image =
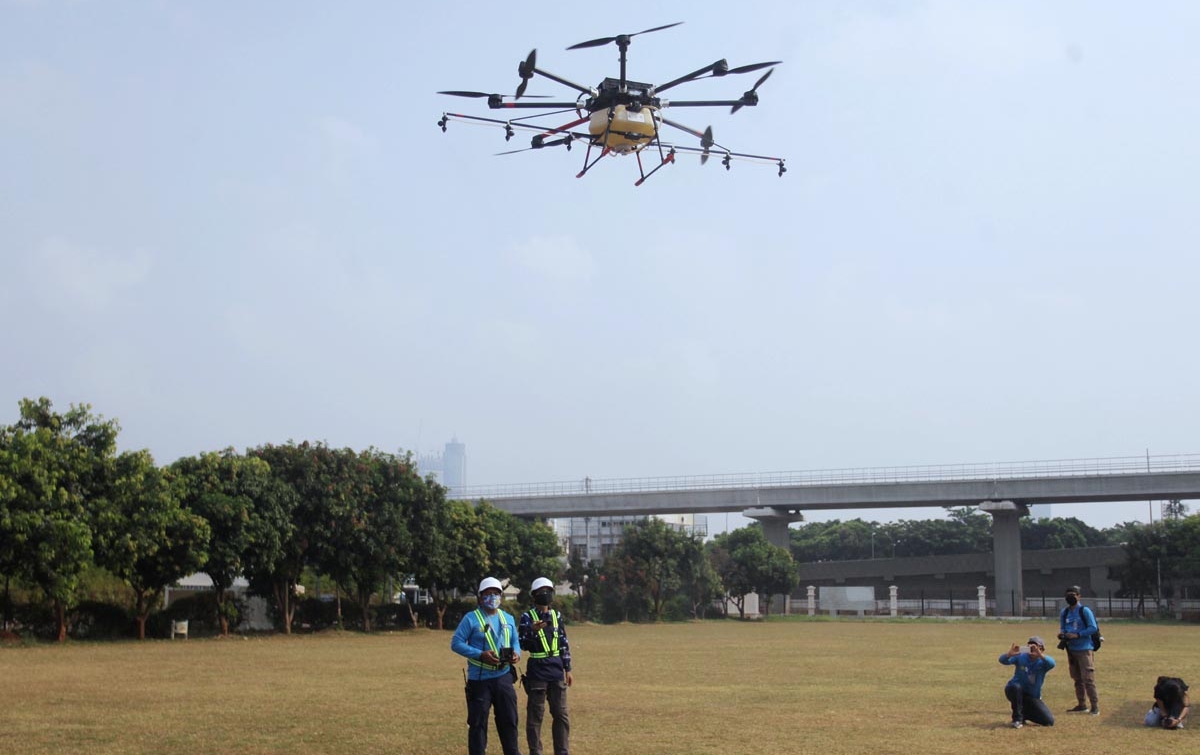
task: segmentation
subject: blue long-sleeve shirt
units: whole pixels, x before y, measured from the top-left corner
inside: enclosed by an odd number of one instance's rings
[[[482,680],[498,678],[510,672],[510,666],[505,664],[497,668],[486,668],[481,664],[480,657],[484,651],[492,649],[493,643],[498,656],[501,647],[510,647],[519,654],[519,645],[517,628],[513,617],[501,609],[490,615],[480,609],[466,614],[456,629],[451,641],[451,650],[473,662],[468,664],[468,678],[472,680]],[[479,616],[483,616],[484,626],[480,626]],[[489,633],[492,641],[488,643]]]
[[[1005,652],[999,656],[999,663],[1006,665],[1015,665],[1014,674],[1008,685],[1016,684],[1020,686],[1023,692],[1040,699],[1042,687],[1046,673],[1055,667],[1056,663],[1052,657],[1044,656],[1035,660],[1029,653],[1021,653],[1015,656],[1010,656]]]
[[[1060,633],[1076,633],[1080,635],[1074,639],[1068,640],[1068,651],[1089,651],[1093,650],[1092,636],[1099,631],[1097,622],[1092,611],[1080,602],[1076,606],[1064,608],[1060,614]]]

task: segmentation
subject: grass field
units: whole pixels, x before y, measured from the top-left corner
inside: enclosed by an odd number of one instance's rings
[[[1096,657],[1102,716],[1064,713],[1075,702],[1063,652],[1051,651],[1061,665],[1048,675],[1043,697],[1060,721],[1052,728],[1007,729],[1009,713],[1002,689],[1012,670],[996,661],[1009,644],[1037,633],[1051,639],[1057,630],[1053,622],[811,620],[803,618],[754,623],[727,621],[664,625],[570,626],[576,683],[569,694],[574,755],[721,753],[1035,753],[1042,755],[1185,753],[1200,750],[1200,714],[1181,732],[1141,727],[1156,675],[1167,673],[1200,682],[1200,627],[1169,624],[1104,623],[1106,644]],[[97,753],[195,755],[238,753],[318,753],[336,755],[466,753],[462,661],[449,651],[450,632],[417,631],[368,636],[354,634],[53,645],[0,649],[0,754]],[[501,753],[493,731],[489,752]],[[549,746],[548,715],[542,736]]]

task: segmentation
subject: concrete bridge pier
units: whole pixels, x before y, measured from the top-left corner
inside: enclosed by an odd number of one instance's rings
[[[760,507],[746,510],[742,512],[744,516],[760,522],[768,542],[784,549],[790,553],[790,544],[789,525],[794,522],[800,522],[804,521],[803,513],[796,509],[790,509],[779,507]],[[790,613],[789,596],[785,594],[777,594],[772,597],[772,605],[777,606],[777,613],[785,614]]]
[[[993,516],[993,547],[996,611],[998,616],[1020,616],[1023,603],[1022,561],[1019,522],[1020,517],[1028,514],[1028,507],[1023,503],[1006,500],[1002,501],[985,501],[979,504],[979,509]]]

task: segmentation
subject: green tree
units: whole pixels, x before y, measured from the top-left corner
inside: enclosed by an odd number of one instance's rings
[[[640,619],[647,609],[647,602],[643,579],[633,558],[618,547],[602,563],[598,577],[600,599],[603,613],[606,620],[619,620],[627,622],[633,618]]]
[[[761,527],[754,524],[720,535],[715,540],[715,547],[727,553],[727,561],[721,558],[722,580],[739,611],[740,617],[745,618],[744,601],[746,595],[752,592],[757,593],[764,602],[763,611],[769,613],[772,596],[776,593],[790,593],[798,582],[798,574],[793,560],[788,550],[774,545],[767,541]]]
[[[59,642],[67,638],[67,610],[74,598],[78,578],[92,559],[92,520],[108,504],[110,475],[119,429],[117,423],[92,415],[90,405],[73,405],[66,413],[55,412],[49,398],[23,399],[19,402],[20,419],[13,425],[0,428],[0,566],[8,576],[23,578],[37,585],[53,602]]]
[[[228,600],[228,591],[236,579],[246,573],[247,555],[261,543],[257,535],[261,525],[256,521],[257,501],[271,485],[270,467],[265,461],[240,455],[231,448],[218,453],[212,452],[179,459],[168,468],[168,475],[177,496],[186,510],[202,517],[208,524],[211,534],[206,559],[200,569],[212,579],[221,634],[228,635],[230,619],[237,616],[236,606]]]
[[[145,639],[145,623],[150,610],[165,587],[194,572],[205,562],[210,531],[204,519],[181,508],[164,476],[147,451],[122,453],[115,461],[112,504],[97,517],[94,527],[96,563],[129,584],[134,593],[134,611],[139,639]]]
[[[723,592],[721,597],[725,613],[729,614],[729,606],[731,602],[738,611],[741,618],[745,618],[745,596],[754,591],[748,577],[741,571],[741,565],[733,560],[730,553],[728,533],[723,533],[707,544],[707,556],[710,564],[720,580]]]
[[[522,592],[523,603],[527,606],[532,605],[532,596],[530,590],[533,581],[540,577],[546,577],[556,584],[561,581],[564,569],[562,552],[555,532],[545,521],[513,517],[518,523],[517,532],[521,555],[520,561],[511,567],[508,572],[515,580]]]
[[[580,552],[573,552],[570,557],[564,577],[577,596],[577,607],[580,618],[594,618],[594,593],[600,571],[597,565],[593,562],[584,560]]]
[[[271,598],[275,603],[279,615],[280,629],[290,635],[296,606],[297,587],[305,562],[307,543],[297,525],[298,498],[295,489],[272,473],[272,477],[253,500],[255,508],[253,537],[254,545],[244,556],[244,570],[254,594]]]
[[[1045,518],[1037,520],[1022,518],[1020,522],[1022,548],[1030,550],[1045,550],[1071,548],[1080,548],[1106,544],[1106,539],[1103,533],[1078,519],[1073,518]]]
[[[1187,516],[1188,510],[1187,505],[1181,500],[1177,499],[1168,501],[1162,505],[1161,515],[1163,519],[1178,520],[1182,519]]]
[[[498,508],[485,500],[476,505],[476,512],[485,535],[488,554],[487,572],[501,579],[508,578],[521,590],[524,598],[528,597],[529,587],[534,579],[543,576],[557,582],[562,573],[561,553],[554,531],[543,522],[520,518]]]
[[[456,592],[474,594],[479,581],[488,569],[487,533],[474,507],[469,501],[445,501],[445,489],[431,479],[426,481],[427,496],[425,506],[410,509],[410,526],[414,541],[412,572],[415,581],[429,592],[436,612],[438,629],[444,629],[444,616],[450,600]]]
[[[795,589],[799,582],[799,576],[796,565],[790,553],[784,548],[769,544],[765,558],[758,562],[755,578],[756,586],[763,604],[762,613],[769,616],[774,596],[780,594],[787,596]]]
[[[251,576],[252,585],[259,593],[269,593],[275,602],[284,634],[291,634],[296,605],[297,586],[308,560],[313,536],[311,522],[315,514],[314,507],[306,502],[319,498],[314,492],[313,462],[310,445],[290,443],[278,446],[268,444],[248,451],[246,455],[263,460],[269,465],[271,479],[255,502],[257,518],[256,539],[262,544],[247,554],[246,569]]]
[[[406,518],[406,508],[425,498],[424,482],[417,474],[412,460],[372,449],[357,453],[357,462],[345,469],[352,474],[353,481],[346,507],[334,512],[339,518],[335,533],[336,554],[330,562],[330,573],[343,579],[343,587],[353,588],[361,610],[364,631],[371,631],[369,603],[371,596],[381,589],[389,577],[409,573],[410,538]]]
[[[648,518],[626,526],[623,539],[617,549],[631,559],[640,587],[648,598],[651,617],[656,621],[661,620],[664,603],[682,587],[681,564],[687,537],[671,528],[662,519]]]
[[[1195,515],[1176,520],[1168,519],[1127,530],[1129,537],[1124,544],[1128,560],[1119,574],[1123,594],[1128,597],[1152,596],[1159,602],[1177,597],[1182,584],[1194,583],[1200,576],[1200,516]]]
[[[707,609],[712,602],[720,598],[723,592],[723,585],[709,557],[708,549],[700,537],[689,537],[684,544],[679,565],[683,592],[687,595],[693,618],[703,620]]]

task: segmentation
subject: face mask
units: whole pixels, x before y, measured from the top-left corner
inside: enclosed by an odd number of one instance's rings
[[[501,596],[498,594],[488,594],[481,597],[481,605],[485,608],[492,610],[498,609],[501,602]]]
[[[534,595],[534,602],[539,605],[544,606],[549,605],[551,601],[551,595],[549,591],[540,591]]]
[[[1074,595],[1066,596],[1066,601],[1069,606],[1074,606],[1078,603],[1078,598]]]

